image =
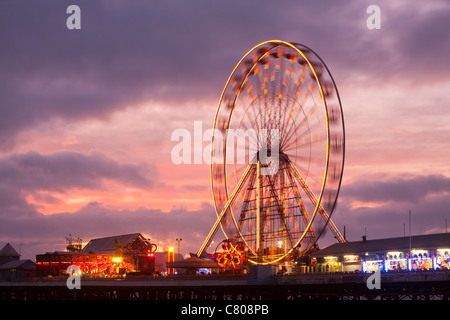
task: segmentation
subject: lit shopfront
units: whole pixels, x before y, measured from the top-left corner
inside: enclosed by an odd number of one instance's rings
[[[438,270],[450,269],[450,234],[445,234],[427,235],[398,238],[367,240],[353,242],[339,243],[323,249],[313,255],[312,259],[314,267],[312,272],[373,272],[378,270],[390,272],[395,271]]]

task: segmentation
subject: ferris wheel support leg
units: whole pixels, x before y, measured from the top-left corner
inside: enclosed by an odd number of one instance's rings
[[[256,170],[257,170],[256,174],[257,178],[256,177],[257,189],[257,197],[256,201],[257,201],[256,223],[256,246],[255,250],[259,258],[261,255],[260,256],[261,242],[261,206],[261,190],[262,192],[261,183],[261,178],[260,169],[261,165],[259,160],[257,161]]]
[[[328,214],[325,210],[320,204],[318,210],[318,211],[329,227],[335,236],[339,243],[340,242],[346,242],[345,238],[341,234],[336,226],[333,222]],[[317,205],[317,199],[312,191],[308,186],[293,163],[291,162],[289,163],[302,187],[303,188],[314,205]]]
[[[198,257],[201,257],[204,253],[207,247],[209,246],[219,227],[225,218],[230,208],[236,197],[240,191],[246,179],[254,165],[249,164],[246,169],[244,173],[238,182],[230,197],[222,210],[207,237],[203,243],[197,254]]]

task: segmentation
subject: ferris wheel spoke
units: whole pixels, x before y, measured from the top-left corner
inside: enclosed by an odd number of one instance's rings
[[[307,124],[307,122],[304,118],[298,126],[295,126],[295,124],[293,120],[292,122],[293,124],[289,130],[282,131],[284,132],[284,135],[281,144],[280,142],[280,147],[282,148],[287,147],[287,145],[291,142],[293,137],[298,135],[301,137],[304,135],[298,133],[298,127],[299,129],[302,124]],[[309,131],[309,128],[306,126],[307,129],[304,129]]]
[[[299,161],[295,161],[295,157],[291,157],[289,162],[293,163],[296,167],[297,172],[299,172],[304,181],[308,181],[308,185],[310,186],[310,189],[315,190],[320,192],[320,187],[322,184],[321,176],[317,175],[317,166],[321,168],[321,165],[317,165],[311,162],[306,165],[304,165]],[[299,163],[296,166],[295,163]]]
[[[287,144],[286,141],[284,144],[280,145],[280,149],[284,151],[286,153],[290,152],[292,150],[297,150],[300,148],[307,148],[311,149],[312,146],[327,143],[323,141],[321,136],[316,137],[315,139],[313,135],[312,135],[307,138],[305,137],[299,137],[295,139],[290,140]]]
[[[268,177],[270,189],[271,194],[274,199],[276,203],[277,210],[279,214],[278,215],[281,225],[283,225],[285,229],[286,234],[290,244],[292,247],[294,244],[294,242],[291,236],[291,234],[289,228],[286,223],[286,219],[283,207],[280,202],[280,199],[276,192],[275,187],[275,185],[272,178],[270,176]]]
[[[301,110],[302,114],[302,119],[299,124],[297,124],[295,114],[295,109],[293,106],[290,111],[286,109],[286,114],[289,114],[289,116],[283,124],[284,129],[283,132],[285,132],[288,137],[288,141],[292,135],[296,134],[298,128],[303,127],[304,127],[304,131],[307,132],[311,131],[312,126],[308,118],[309,118],[307,114],[305,112],[305,108],[301,108],[299,111]]]
[[[305,129],[301,131],[297,129],[302,128],[301,124],[308,122],[303,118],[302,122],[291,131],[284,141],[287,147],[287,143],[291,143],[291,142],[295,141],[299,142],[301,140],[304,144],[307,142],[311,144],[313,143],[322,142],[325,135],[327,134],[320,129],[320,123],[314,123],[307,126],[303,126]]]
[[[226,170],[226,177],[228,181],[232,181],[236,179],[236,180],[243,176],[247,168],[248,164],[246,164],[240,165],[235,163],[233,164],[227,165]],[[228,184],[227,187],[230,192],[234,189],[234,185],[232,185]]]

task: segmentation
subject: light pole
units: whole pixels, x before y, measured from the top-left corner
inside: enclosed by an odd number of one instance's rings
[[[178,244],[178,254],[180,254],[180,243],[182,240],[182,238],[176,238],[176,240]]]
[[[411,210],[409,210],[409,255],[411,258]]]

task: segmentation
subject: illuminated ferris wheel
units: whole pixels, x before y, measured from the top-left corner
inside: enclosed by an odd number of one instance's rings
[[[204,242],[197,255],[202,256],[220,227],[231,247],[231,251],[244,248],[249,262],[256,264],[269,264],[282,261],[294,253],[304,254],[311,250],[328,226],[339,242],[345,241],[330,218],[335,208],[343,173],[345,142],[343,114],[337,88],[327,66],[316,53],[303,45],[277,40],[272,40],[257,45],[244,55],[232,72],[224,88],[215,117],[211,149],[211,179],[213,198],[217,216],[217,220]]]

